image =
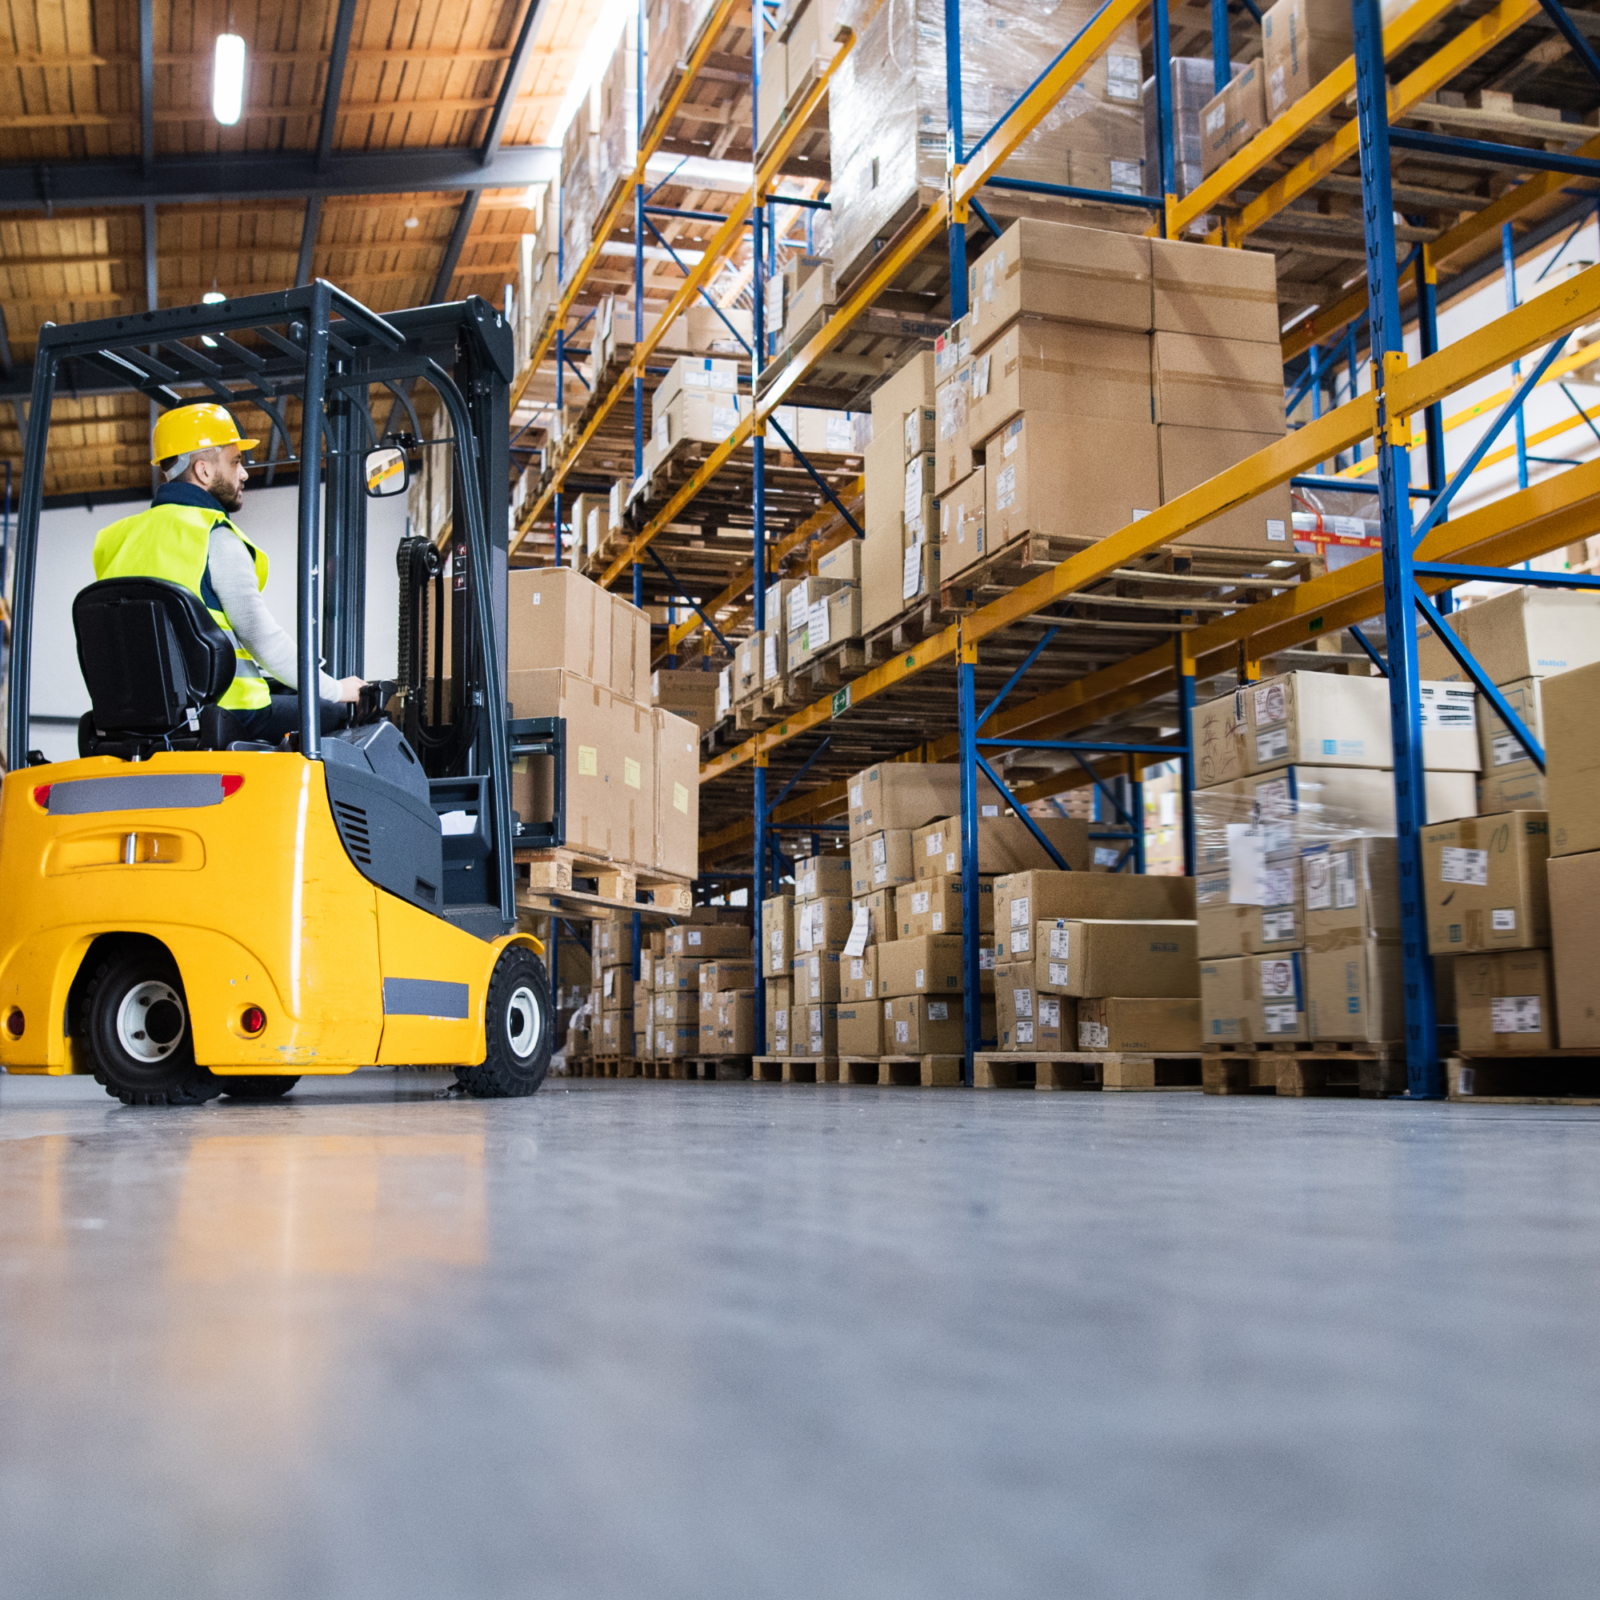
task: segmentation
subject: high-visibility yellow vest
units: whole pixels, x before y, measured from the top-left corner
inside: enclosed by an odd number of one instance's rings
[[[250,543],[228,518],[205,508],[163,503],[109,525],[98,534],[92,555],[97,578],[145,577],[175,582],[205,602],[202,586],[208,563],[210,534],[217,525],[229,528],[242,539],[253,558],[259,589],[264,590],[268,576],[267,556]],[[252,710],[270,705],[270,695],[262,670],[238,638],[224,610],[207,605],[212,617],[230,638],[237,658],[234,680],[218,703],[229,710]]]

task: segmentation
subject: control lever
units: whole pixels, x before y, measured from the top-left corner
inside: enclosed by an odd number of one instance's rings
[[[362,684],[352,721],[354,726],[365,726],[384,719],[388,702],[398,693],[401,686],[396,680],[373,680]]]

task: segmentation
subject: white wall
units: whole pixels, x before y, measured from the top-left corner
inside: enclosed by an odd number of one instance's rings
[[[78,591],[94,580],[91,548],[101,528],[140,509],[137,501],[88,511],[78,508],[45,511],[41,517],[32,658],[32,714],[78,718],[88,709],[88,696],[78,664],[71,620],[71,603]],[[364,670],[368,677],[393,676],[396,668],[398,584],[395,556],[398,543],[406,531],[406,496],[369,501]],[[295,635],[298,492],[292,485],[247,490],[238,525],[269,556],[270,574],[265,595],[268,605],[290,636]],[[76,758],[76,727],[34,723],[28,743],[54,761]]]

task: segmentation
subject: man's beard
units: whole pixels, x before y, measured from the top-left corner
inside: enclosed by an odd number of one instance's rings
[[[209,491],[228,513],[238,512],[242,506],[242,492],[237,486],[218,482]]]

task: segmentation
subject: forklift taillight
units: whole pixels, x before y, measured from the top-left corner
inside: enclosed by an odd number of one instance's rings
[[[52,786],[47,784],[35,787],[32,792],[34,803],[44,810],[48,810],[49,802]]]
[[[225,774],[221,776],[222,797],[227,798],[237,793],[245,781],[243,775],[235,774]]]
[[[266,1025],[266,1017],[264,1012],[260,1007],[250,1006],[245,1009],[240,1018],[240,1026],[247,1035],[256,1035],[262,1032]]]
[[[23,1012],[14,1006],[9,1012],[6,1018],[6,1030],[13,1039],[21,1039],[25,1030],[25,1021]]]

